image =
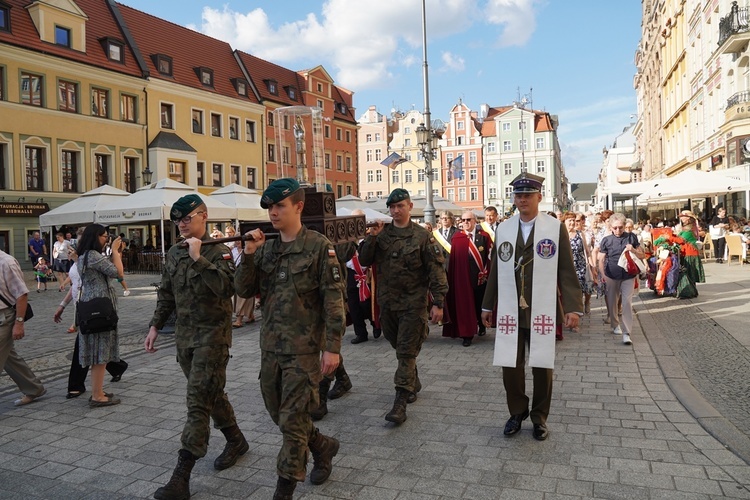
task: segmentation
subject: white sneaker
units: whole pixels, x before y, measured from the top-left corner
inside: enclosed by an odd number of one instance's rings
[[[625,333],[624,335],[623,333],[623,344],[627,345],[631,345],[632,343],[631,339],[629,335],[630,334]]]
[[[618,326],[614,328],[613,333],[618,335],[623,334],[621,327],[618,324]]]
[[[122,295],[126,297],[130,295],[130,291],[129,290],[125,290]]]

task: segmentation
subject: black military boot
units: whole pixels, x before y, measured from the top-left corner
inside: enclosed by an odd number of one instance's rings
[[[340,444],[337,439],[323,435],[316,428],[313,440],[309,440],[308,445],[313,457],[313,467],[310,476],[311,483],[317,485],[323,484],[329,477],[332,471],[332,460],[339,450]]]
[[[348,374],[344,374],[343,376],[337,377],[332,390],[328,394],[328,398],[332,400],[340,398],[342,395],[352,389],[352,384]]]
[[[422,387],[421,382],[417,374],[415,387],[415,391],[414,392],[410,392],[407,396],[407,403],[410,404],[416,402],[417,398],[417,393],[421,391]]]
[[[227,440],[224,450],[214,461],[214,468],[218,470],[224,470],[234,465],[240,456],[245,454],[249,450],[249,446],[243,434],[237,425],[230,427],[221,429]]]
[[[313,409],[310,413],[311,417],[313,421],[319,421],[328,413],[327,404],[328,393],[330,388],[331,380],[324,377],[319,384],[319,404],[317,408]]]
[[[293,494],[296,487],[297,482],[295,481],[286,479],[279,476],[277,482],[276,489],[272,500],[293,500]]]
[[[397,388],[396,396],[394,402],[392,410],[385,416],[386,420],[397,424],[401,424],[407,419],[406,410],[407,401],[410,391],[401,388]]]
[[[186,500],[190,498],[189,483],[190,475],[195,463],[196,459],[192,453],[186,450],[182,449],[178,452],[178,462],[170,479],[166,485],[157,489],[153,497],[158,500]]]

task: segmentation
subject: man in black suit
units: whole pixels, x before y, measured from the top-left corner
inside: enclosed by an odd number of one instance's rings
[[[440,228],[437,230],[445,239],[449,244],[457,229],[454,224],[454,217],[451,211],[444,211],[440,213]]]

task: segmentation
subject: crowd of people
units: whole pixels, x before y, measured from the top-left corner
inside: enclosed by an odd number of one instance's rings
[[[458,339],[465,348],[495,328],[493,364],[501,367],[509,415],[503,433],[515,436],[530,417],[535,440],[547,440],[556,341],[563,340],[563,330],[577,331],[581,315],[590,314],[592,294],[606,298],[606,325],[628,345],[632,344],[632,301],[647,261],[659,268],[677,254],[684,291],[705,279],[697,243],[702,240],[700,224],[690,211],[682,211],[675,231],[635,222],[618,213],[541,212],[543,178],[525,172],[511,182],[517,214],[502,219],[495,207],[487,207],[480,223],[474,211],[464,211],[457,219],[450,211],[441,212],[435,229],[412,222],[410,193],[395,188],[386,201],[392,223],[376,222],[361,241],[334,245],[321,234],[307,230],[301,221],[306,192],[294,178],[277,179],[263,192],[261,203],[278,235],[272,240],[258,228],[246,234],[246,240],[223,244],[209,240],[237,235],[233,226],[207,228],[208,210],[199,195],[180,197],[169,213],[183,240],[169,250],[143,349],[155,353],[160,331],[174,313],[177,363],[187,380],[186,417],[174,472],[168,482],[154,493],[156,499],[181,499],[190,497],[190,477],[196,461],[208,453],[211,420],[227,439],[213,466],[219,471],[231,467],[251,448],[239,426],[225,387],[233,330],[255,320],[256,303],[260,309],[261,391],[265,407],[284,438],[277,458],[276,500],[291,499],[297,483],[305,480],[308,452],[312,455],[311,483],[322,484],[329,478],[340,444],[335,438],[322,434],[313,422],[327,415],[327,401],[343,396],[354,387],[342,363],[341,342],[347,325],[354,325],[353,345],[369,341],[368,320],[375,339],[382,335],[395,350],[394,403],[384,420],[398,425],[406,421],[408,405],[415,403],[422,387],[417,362],[431,323],[441,325],[443,338]],[[53,317],[60,323],[67,304],[106,296],[116,306],[115,282],[123,282],[123,237],[111,238],[105,227],[92,223],[73,240],[60,233],[53,249],[54,264],[50,270],[45,261],[46,245],[36,233],[29,243],[30,255],[37,259],[37,276],[58,272],[62,291],[67,279],[72,285]],[[0,295],[8,307],[0,308],[5,320],[0,327],[0,363],[24,393],[16,405],[30,404],[47,391],[13,348],[13,341],[22,339],[28,292],[16,260],[0,251],[0,269],[7,278],[0,283]],[[128,365],[119,355],[118,328],[92,334],[77,331],[75,322],[68,331],[77,334],[68,383],[68,399],[86,393],[85,380],[90,367],[92,389],[88,404],[92,408],[120,404],[120,398],[103,388],[106,370],[118,382]],[[732,226],[720,211],[709,226],[730,231]],[[530,398],[525,391],[525,364],[532,368],[533,390]],[[657,284],[662,275],[648,277]],[[672,254],[662,255],[666,244]]]

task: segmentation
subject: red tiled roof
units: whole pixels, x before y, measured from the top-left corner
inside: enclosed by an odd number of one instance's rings
[[[303,105],[302,92],[304,89],[304,80],[297,72],[272,63],[242,51],[236,50],[249,75],[259,92],[262,99],[272,101],[286,106]],[[269,91],[266,80],[275,80],[277,83],[277,94],[273,94]],[[289,98],[286,88],[290,86],[296,88],[297,100],[293,100]]]
[[[336,103],[342,103],[346,105],[346,113],[341,113],[338,106],[334,106],[334,116],[349,122],[356,123],[356,119],[354,116],[354,110],[352,106],[352,92],[344,91],[339,87],[332,84],[332,97]]]
[[[227,43],[192,30],[118,3],[119,7],[127,27],[134,39],[150,73],[150,77],[167,81],[209,92],[213,92],[228,97],[258,103],[256,97],[248,87],[248,97],[238,94],[231,79],[245,79],[240,67],[234,57],[232,47]],[[153,58],[158,53],[172,58],[172,76],[163,75],[158,72]],[[199,66],[213,70],[213,88],[203,85],[196,70]]]
[[[76,3],[89,19],[85,22],[86,30],[86,52],[81,52],[62,46],[42,41],[26,7],[31,3],[27,0],[2,0],[10,6],[10,22],[11,32],[0,31],[0,43],[4,43],[82,63],[133,76],[141,77],[142,73],[124,36],[105,0],[76,0]],[[99,39],[107,37],[112,38],[123,43],[124,64],[109,60],[106,51]]]
[[[546,132],[553,131],[554,129],[549,113],[541,111],[535,111],[535,132]]]

